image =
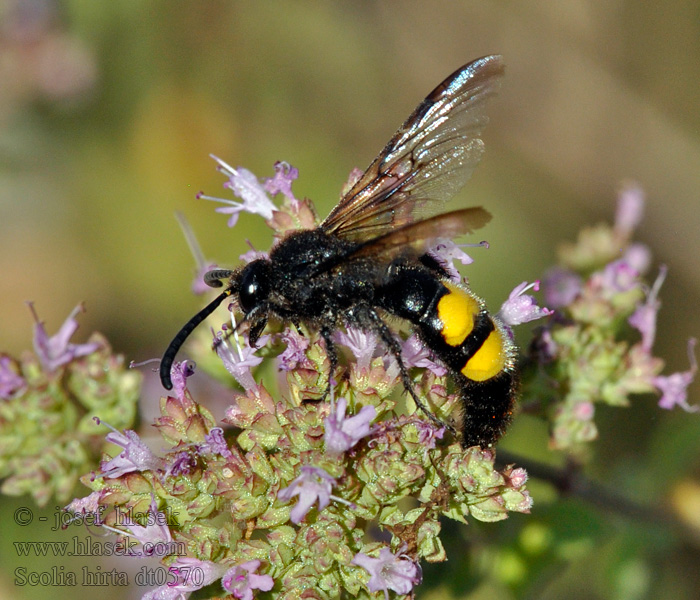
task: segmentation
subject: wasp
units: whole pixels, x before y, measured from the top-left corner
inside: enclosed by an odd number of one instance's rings
[[[339,359],[331,334],[339,327],[351,326],[376,333],[397,361],[406,391],[426,414],[436,420],[417,395],[401,356],[401,345],[386,320],[394,316],[409,322],[435,357],[447,367],[463,402],[462,445],[489,447],[502,435],[511,417],[517,386],[515,348],[503,323],[488,312],[483,301],[465,285],[454,283],[441,263],[426,252],[436,240],[470,233],[488,223],[492,215],[479,206],[439,214],[443,205],[465,184],[485,150],[480,134],[487,122],[485,107],[499,87],[504,68],[500,55],[482,57],[458,69],[425,98],[318,228],[291,232],[270,251],[269,258],[257,259],[235,270],[213,269],[203,276],[210,287],[224,287],[223,291],[183,327],[170,344],[161,361],[160,376],[164,388],[172,389],[170,369],[180,347],[191,332],[227,298],[232,297],[249,325],[249,342],[254,348],[269,319],[291,324],[304,324],[318,331],[326,346],[332,375]]]

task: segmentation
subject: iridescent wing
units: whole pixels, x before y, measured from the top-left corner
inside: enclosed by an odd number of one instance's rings
[[[451,238],[461,235],[468,234],[482,227],[492,219],[490,213],[481,207],[473,207],[442,214],[406,225],[364,243],[345,258],[347,260],[369,256],[380,256],[385,259],[390,258],[401,253],[409,253],[415,256],[423,254],[432,242],[440,238]]]
[[[465,184],[483,153],[483,142],[479,137],[488,120],[485,114],[486,102],[498,90],[504,69],[500,56],[488,56],[469,63],[455,72],[436,88],[416,109],[359,179],[331,212],[321,225],[322,230],[342,238],[360,242],[381,236],[434,214]]]

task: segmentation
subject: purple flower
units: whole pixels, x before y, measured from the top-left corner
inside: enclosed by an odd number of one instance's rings
[[[0,398],[4,399],[8,399],[17,392],[26,387],[26,381],[17,372],[15,368],[15,361],[3,354],[0,358]]]
[[[693,381],[698,369],[697,360],[695,356],[694,351],[697,339],[690,339],[688,343],[688,348],[690,367],[688,371],[675,373],[669,376],[657,376],[652,379],[652,382],[662,394],[658,404],[662,408],[671,410],[674,406],[679,406],[684,410],[688,412],[696,412],[700,410],[700,406],[694,405],[689,405],[687,401],[687,388]]]
[[[556,308],[566,307],[572,303],[581,291],[582,287],[582,280],[580,276],[570,270],[559,267],[555,267],[546,272],[544,284],[544,291],[545,301],[547,305]]]
[[[325,431],[324,436],[325,446],[328,453],[334,455],[339,455],[350,449],[361,439],[371,432],[370,423],[376,416],[376,408],[370,405],[365,406],[355,415],[351,417],[346,417],[347,400],[341,397],[335,406],[331,405],[331,415],[324,420]]]
[[[102,490],[100,491],[95,491],[83,498],[77,498],[70,502],[65,508],[65,510],[73,512],[76,516],[74,520],[80,520],[82,516],[93,515],[93,523],[97,524],[101,523],[101,509],[99,502],[106,493]]]
[[[658,294],[667,274],[667,269],[665,265],[661,265],[659,273],[652,287],[648,292],[646,301],[638,306],[634,313],[628,319],[629,324],[638,330],[642,336],[642,347],[646,352],[650,352],[653,346],[656,333],[657,314],[660,308],[661,304],[658,298]]]
[[[169,580],[167,584],[148,592],[142,596],[142,600],[184,600],[192,592],[207,586],[221,578],[226,569],[223,565],[188,557],[180,557],[173,562],[168,569]]]
[[[458,245],[448,238],[440,238],[434,241],[436,242],[427,250],[427,254],[436,260],[447,272],[451,280],[456,283],[460,283],[462,277],[452,262],[455,260],[459,261],[463,265],[468,265],[473,263],[473,259],[461,249],[468,246],[482,246],[486,243],[476,244],[462,244]]]
[[[357,368],[360,370],[368,370],[377,345],[377,338],[375,334],[352,327],[347,327],[345,333],[342,330],[336,331],[335,338],[337,342],[349,348],[356,359]]]
[[[404,364],[407,368],[416,367],[429,369],[432,373],[439,377],[444,376],[447,372],[447,368],[433,361],[433,355],[426,345],[422,343],[420,339],[416,334],[411,334],[402,345],[401,356]]]
[[[260,364],[263,359],[254,353],[258,350],[250,346],[246,337],[244,336],[245,345],[240,345],[237,333],[235,333],[235,323],[233,336],[236,343],[231,344],[223,332],[215,334],[213,344],[214,349],[228,371],[244,389],[250,391],[258,388],[250,369]],[[265,345],[269,339],[270,335],[264,335],[259,340],[260,345]]]
[[[239,259],[246,264],[259,259],[269,259],[269,253],[261,251],[256,250],[252,248],[239,256]]]
[[[606,265],[602,272],[597,272],[592,275],[591,280],[605,293],[609,296],[630,291],[639,285],[639,273],[633,266],[623,259],[618,259]]]
[[[143,442],[135,431],[126,429],[123,434],[106,423],[102,422],[113,431],[106,435],[106,441],[121,446],[124,450],[111,460],[101,462],[102,475],[106,478],[116,478],[130,472],[150,470],[155,470],[164,467],[163,460],[155,456]]]
[[[416,585],[420,584],[422,577],[420,566],[410,558],[402,554],[393,554],[389,548],[385,547],[380,550],[379,558],[374,558],[359,552],[353,559],[351,563],[361,567],[371,574],[367,586],[372,593],[382,590],[388,600],[388,589],[402,595],[409,594]]]
[[[171,369],[171,378],[173,385],[173,392],[177,398],[182,399],[184,396],[186,388],[186,379],[194,374],[195,366],[193,362],[184,360],[186,361],[172,363],[174,364]]]
[[[193,454],[185,450],[176,453],[167,469],[166,475],[175,477],[190,474],[196,466],[196,457],[192,455]]]
[[[204,443],[199,445],[199,452],[202,453],[218,454],[225,458],[232,458],[233,454],[229,448],[223,434],[223,429],[220,427],[214,427],[206,434]]]
[[[281,336],[283,341],[286,342],[286,348],[278,357],[279,369],[283,371],[290,371],[298,368],[312,367],[311,363],[306,354],[310,342],[308,338],[302,335],[294,329],[287,329]]]
[[[267,220],[271,219],[276,208],[269,198],[264,188],[253,173],[243,168],[235,169],[214,155],[210,155],[218,164],[218,170],[226,175],[229,179],[223,186],[232,190],[234,195],[242,199],[243,203],[199,194],[198,198],[224,203],[230,207],[215,209],[219,213],[231,215],[227,226],[232,227],[236,224],[240,212],[244,211],[260,215]]]
[[[616,233],[625,237],[629,237],[639,224],[643,216],[645,199],[643,190],[640,186],[634,183],[629,183],[620,192],[618,196],[618,203],[615,220],[614,228]]]
[[[502,305],[498,315],[505,324],[511,326],[517,325],[535,320],[550,315],[553,311],[545,307],[539,307],[535,299],[531,296],[523,294],[530,289],[539,290],[539,280],[531,284],[524,282],[513,289],[508,298]]]
[[[638,243],[631,243],[625,250],[622,259],[640,274],[646,273],[651,263],[651,252],[646,244]]]
[[[298,202],[291,189],[292,182],[297,179],[299,175],[298,169],[292,166],[288,163],[284,161],[279,161],[274,164],[275,174],[273,178],[265,179],[263,185],[265,190],[273,196],[279,193],[281,193],[288,199],[294,202]]]
[[[438,426],[430,420],[420,419],[414,423],[418,433],[418,442],[427,449],[431,449],[435,448],[437,438],[438,439],[442,439],[446,430],[446,426]]]
[[[74,317],[80,312],[84,312],[84,308],[81,303],[74,309],[59,330],[57,334],[49,338],[43,324],[38,317],[32,302],[28,303],[35,320],[34,345],[36,353],[47,372],[53,372],[59,367],[79,357],[93,353],[100,347],[98,343],[72,344],[69,341],[79,327]]]
[[[167,520],[166,515],[162,512],[158,511],[155,499],[152,495],[152,501],[150,507],[146,525],[142,526],[132,521],[127,517],[123,522],[127,526],[132,537],[138,541],[143,546],[149,544],[144,550],[145,555],[151,555],[156,549],[152,547],[156,544],[169,544],[173,541],[170,530],[167,524]],[[120,534],[125,534],[121,531],[115,530]]]
[[[260,566],[261,560],[252,560],[233,567],[227,571],[222,578],[221,582],[224,589],[240,600],[252,600],[253,596],[253,590],[270,591],[274,585],[272,577],[268,575],[259,575],[255,573]]]
[[[294,496],[298,496],[298,502],[292,509],[290,515],[291,521],[296,524],[300,523],[316,501],[318,501],[318,511],[322,510],[330,503],[332,486],[336,481],[326,471],[320,468],[306,465],[301,468],[301,475],[294,479],[289,486],[279,491],[278,499],[283,502],[289,502]]]

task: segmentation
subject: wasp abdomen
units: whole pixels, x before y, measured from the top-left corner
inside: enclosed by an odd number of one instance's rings
[[[464,408],[463,445],[480,445],[485,448],[495,442],[505,429],[511,415],[516,385],[514,371],[514,347],[502,325],[486,311],[483,301],[465,288],[420,267],[406,266],[393,269],[387,281],[379,289],[379,303],[391,313],[409,321],[415,326],[422,340],[433,352],[437,358],[449,368],[462,388]]]

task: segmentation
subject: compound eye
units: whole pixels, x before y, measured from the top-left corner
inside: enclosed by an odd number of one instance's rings
[[[261,279],[262,274],[257,272],[258,270],[251,264],[242,274],[239,291],[239,300],[242,311],[247,314],[251,311],[264,299],[265,291],[264,283]]]

